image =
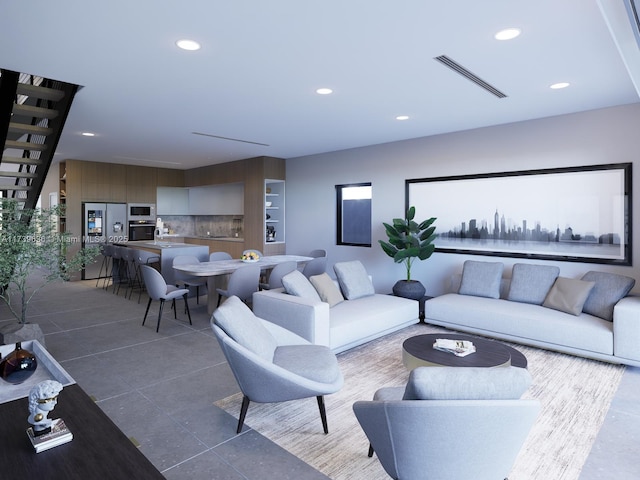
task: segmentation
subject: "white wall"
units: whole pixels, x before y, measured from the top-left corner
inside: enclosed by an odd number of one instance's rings
[[[405,275],[403,265],[396,264],[382,252],[377,240],[387,239],[381,222],[403,216],[405,201],[405,179],[615,163],[633,162],[633,212],[640,212],[640,192],[637,180],[640,174],[640,103],[581,113],[410,140],[291,159],[287,160],[287,252],[304,254],[315,248],[324,248],[328,251],[330,275],[335,262],[356,259],[361,260],[372,275],[377,292],[390,292],[393,284]],[[372,248],[336,246],[336,213],[335,184],[373,182],[372,220]],[[505,264],[505,270],[509,271],[514,263],[527,261],[522,259],[503,257],[469,256],[449,253],[436,253],[429,260],[414,264],[411,277],[422,281],[431,296],[443,293],[450,273],[461,270],[463,260],[470,259],[491,261],[497,259]],[[634,267],[625,267],[583,263],[534,261],[530,263],[550,263],[559,265],[563,276],[578,277],[592,269],[618,273],[634,277],[639,282],[634,291],[640,290],[640,217],[635,214],[632,237]]]

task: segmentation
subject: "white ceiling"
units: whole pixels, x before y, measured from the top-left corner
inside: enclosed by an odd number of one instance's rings
[[[100,2],[81,0],[33,0],[4,2],[0,6],[0,67],[82,85],[73,104],[55,159],[78,159],[183,169],[263,155],[288,158],[638,102],[640,89],[640,51],[623,0],[459,0],[325,0],[321,3],[297,0],[180,0],[112,0]],[[508,96],[501,100],[433,59],[445,54]],[[523,33],[515,40],[499,42],[492,36],[504,27],[519,27]],[[198,52],[184,52],[174,45],[179,38],[192,38],[203,46]],[[548,86],[559,81],[571,82],[569,89],[551,90]],[[318,87],[331,87],[335,93],[323,96],[314,93]],[[83,130],[97,133],[92,139],[80,135]],[[397,115],[410,115],[409,121],[394,120]],[[193,135],[194,131],[228,139]]]

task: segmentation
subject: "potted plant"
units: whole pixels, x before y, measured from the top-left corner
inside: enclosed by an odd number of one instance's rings
[[[82,249],[71,258],[67,259],[66,248],[71,239],[71,234],[57,231],[57,217],[63,213],[61,206],[48,209],[23,210],[19,203],[13,200],[4,199],[0,203],[0,296],[18,322],[4,325],[0,328],[0,344],[35,339],[44,344],[44,336],[38,325],[28,322],[27,310],[29,303],[42,288],[56,280],[67,280],[72,273],[82,269],[84,265],[93,261],[99,252],[99,247],[91,247]]]
[[[406,280],[399,280],[392,289],[395,295],[418,300],[425,295],[425,289],[421,282],[411,279],[411,268],[415,260],[426,260],[431,256],[435,249],[433,242],[435,238],[435,228],[434,223],[436,218],[432,217],[420,223],[414,222],[415,212],[415,206],[410,206],[407,211],[404,219],[398,218],[393,219],[393,224],[383,223],[388,237],[388,242],[378,240],[385,253],[394,259],[395,263],[404,263],[406,268]]]

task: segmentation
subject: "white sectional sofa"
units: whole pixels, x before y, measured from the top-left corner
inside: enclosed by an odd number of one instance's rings
[[[285,288],[256,292],[253,296],[253,311],[259,317],[277,324],[292,331],[313,343],[328,346],[336,353],[349,349],[418,322],[418,301],[384,294],[375,293],[371,281],[360,261],[335,263],[334,268],[338,281],[331,280],[326,273],[321,276],[311,277],[313,283],[306,281],[297,270],[282,278]]]
[[[640,366],[640,297],[627,295],[636,283],[633,278],[601,272],[589,272],[580,279],[569,279],[560,276],[558,267],[526,264],[515,264],[510,278],[503,278],[503,265],[498,262],[486,262],[466,261],[462,273],[454,275],[451,281],[451,292],[425,302],[425,322],[454,329],[613,363]]]

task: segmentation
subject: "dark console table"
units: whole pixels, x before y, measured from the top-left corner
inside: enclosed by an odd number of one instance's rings
[[[57,405],[49,418],[62,418],[75,438],[70,442],[39,453],[35,452],[25,432],[28,427],[28,399],[24,398],[0,404],[1,431],[0,438],[0,462],[3,478],[50,480],[67,480],[101,478],[113,480],[125,479],[129,480],[164,479],[164,477],[78,385],[65,386],[59,396]]]

